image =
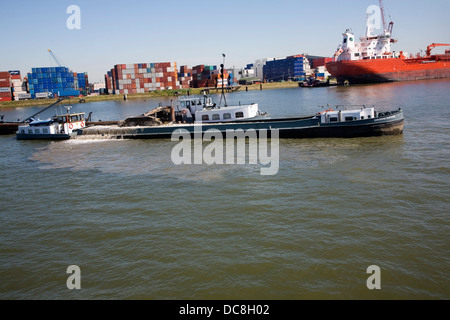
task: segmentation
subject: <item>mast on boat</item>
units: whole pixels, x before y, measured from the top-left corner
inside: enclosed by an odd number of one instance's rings
[[[224,102],[224,106],[226,107],[227,105],[225,96],[224,91],[224,69],[225,59],[225,55],[226,54],[222,53],[223,58],[223,62],[220,66],[221,68],[220,72],[221,70],[222,86],[222,91],[221,98],[219,103],[219,107],[220,107],[222,99],[223,96]]]

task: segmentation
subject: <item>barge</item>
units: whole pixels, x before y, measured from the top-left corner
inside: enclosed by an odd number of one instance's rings
[[[255,132],[258,136],[262,131],[269,136],[273,130],[277,130],[277,136],[281,138],[346,138],[391,135],[403,134],[404,118],[402,109],[385,112],[377,112],[374,107],[358,106],[349,107],[337,106],[335,110],[329,109],[311,116],[294,118],[280,118],[276,119],[260,118],[237,120],[230,122],[202,123],[201,121],[190,123],[169,122],[164,124],[148,125],[118,126],[91,126],[78,130],[74,137],[87,136],[100,136],[119,139],[159,139],[170,138],[175,134],[189,133],[193,138],[196,134],[210,132],[220,132],[226,138],[227,134],[238,131]]]

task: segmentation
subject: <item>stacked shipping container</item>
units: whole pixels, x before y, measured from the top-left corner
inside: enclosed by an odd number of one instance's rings
[[[164,62],[162,63],[149,63],[127,64],[121,64],[115,65],[111,72],[111,77],[109,74],[105,75],[105,79],[109,93],[111,84],[113,93],[118,94],[128,94],[149,92],[157,90],[174,89],[179,89],[180,85],[178,78],[177,68],[175,62]]]
[[[10,101],[12,100],[11,87],[11,76],[9,72],[0,72],[0,101]]]
[[[9,71],[9,72],[11,76],[11,82],[14,100],[28,99],[31,98],[31,95],[27,93],[28,89],[27,86],[27,82],[22,80],[21,75],[19,70],[15,70],[13,71]]]
[[[192,69],[187,66],[181,66],[178,73],[176,62],[164,62],[161,63],[119,64],[105,74],[105,82],[106,90],[111,94],[128,94],[149,92],[157,90],[198,88],[205,87],[221,87],[222,83],[226,87],[236,83],[232,73],[224,72],[224,80],[216,66],[211,66],[199,65],[192,68]]]
[[[112,75],[113,75],[114,70],[112,68],[112,70],[107,72],[107,74],[105,74],[105,86],[108,94],[113,94],[114,92],[114,79]]]
[[[195,88],[210,87],[215,87],[219,88],[223,86],[226,87],[230,86],[236,83],[236,79],[234,79],[233,74],[228,72],[227,70],[224,70],[223,78],[220,70],[218,70],[217,66],[199,65],[193,67],[192,72],[192,76],[191,87]]]
[[[183,89],[187,89],[191,87],[191,83],[193,79],[192,74],[192,69],[187,66],[182,66],[180,67],[180,71],[178,74],[178,78],[180,85],[181,88]]]
[[[87,77],[87,73],[81,73],[82,77],[78,78],[78,74],[71,72],[67,67],[45,67],[41,68],[32,68],[32,73],[28,73],[29,90],[32,98],[36,98],[36,96],[42,96],[42,93],[50,93],[56,96],[79,96],[79,79],[82,79],[82,86],[86,88]]]

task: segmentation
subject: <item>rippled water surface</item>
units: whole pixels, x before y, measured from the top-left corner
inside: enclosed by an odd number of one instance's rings
[[[280,160],[278,174],[262,177],[260,164],[224,165],[173,165],[170,152],[177,143],[169,140],[140,140],[78,139],[60,142],[36,141],[17,141],[14,136],[0,136],[0,177],[2,182],[0,197],[0,298],[5,299],[450,299],[449,183],[449,158],[450,82],[445,80],[334,88],[302,88],[240,92],[226,95],[228,103],[256,102],[273,116],[307,115],[321,110],[318,106],[330,104],[368,104],[385,111],[403,108],[405,116],[405,132],[402,136],[343,139],[280,140]],[[113,120],[140,114],[169,100],[147,99],[73,105],[73,111],[93,112],[94,120]],[[381,290],[369,290],[366,285],[367,269],[372,264],[381,268]],[[81,290],[68,290],[66,268],[75,264],[81,268]],[[6,119],[24,118],[42,107],[2,110]]]

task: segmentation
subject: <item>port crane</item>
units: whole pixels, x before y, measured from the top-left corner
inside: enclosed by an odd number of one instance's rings
[[[441,46],[450,46],[450,44],[434,43],[432,43],[432,44],[428,46],[426,52],[426,56],[430,56],[431,54],[431,50],[436,47]]]
[[[49,48],[48,51],[51,56],[55,61],[57,63],[58,67],[62,67],[62,64],[60,62]]]

